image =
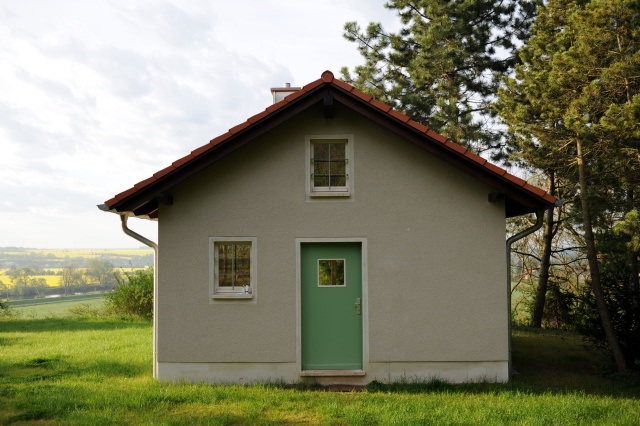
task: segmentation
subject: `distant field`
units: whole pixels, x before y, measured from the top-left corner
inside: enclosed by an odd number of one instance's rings
[[[44,279],[48,287],[59,287],[61,275],[34,275],[33,278],[40,278]],[[4,270],[0,269],[0,282],[6,285],[10,288],[12,288],[11,276],[7,275],[7,271],[5,268]],[[119,272],[126,273],[135,271],[144,268],[120,268],[116,267],[113,272]],[[47,268],[47,270],[56,273],[61,273],[63,268]],[[87,268],[79,268],[84,270]]]
[[[44,278],[48,287],[58,287],[60,284],[60,276],[52,275],[37,275],[32,278]],[[4,274],[0,276],[0,282],[12,288],[12,284],[9,276]]]
[[[9,304],[19,317],[40,318],[66,316],[71,308],[81,305],[91,308],[97,309],[103,306],[104,299],[102,294],[92,294],[88,295],[78,295],[54,298],[38,299],[21,300],[9,302]]]
[[[33,275],[33,278],[43,278],[47,284],[48,287],[60,287],[60,279],[61,275]],[[12,287],[11,281],[11,277],[7,274],[7,270],[0,269],[0,282],[6,285],[10,288]],[[113,272],[132,272],[142,268],[113,268]],[[61,272],[63,268],[47,268],[48,271],[57,272]],[[85,268],[79,268],[84,270]]]
[[[73,258],[77,257],[92,258],[111,255],[124,256],[141,256],[154,253],[151,249],[141,248],[139,249],[27,249],[10,251],[12,250],[1,250],[0,252],[10,255],[37,254],[43,256],[50,256],[60,258],[64,258],[68,257]]]

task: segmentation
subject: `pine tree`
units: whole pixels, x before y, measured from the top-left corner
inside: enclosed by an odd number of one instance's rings
[[[634,197],[634,188],[640,184],[640,157],[638,153],[640,137],[640,0],[605,0],[583,1],[551,0],[540,11],[530,38],[520,52],[522,63],[516,70],[516,78],[508,80],[499,93],[498,110],[515,136],[511,141],[523,159],[533,167],[549,172],[575,185],[575,210],[579,217],[576,224],[583,234],[589,267],[591,288],[605,335],[619,371],[625,371],[628,367],[611,320],[601,275],[600,255],[597,240],[599,234],[610,230],[616,220],[639,203]]]
[[[391,0],[384,6],[397,12],[403,27],[396,33],[387,33],[379,23],[372,23],[363,31],[355,21],[345,24],[345,38],[356,43],[366,63],[355,67],[353,75],[346,67],[341,70],[344,79],[364,91],[457,142],[477,151],[493,149],[494,155],[502,140],[502,134],[494,125],[494,113],[490,106],[498,87],[499,77],[511,71],[515,59],[512,53],[516,42],[526,37],[538,1],[418,0]]]

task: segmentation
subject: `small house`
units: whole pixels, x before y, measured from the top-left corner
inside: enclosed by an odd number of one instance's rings
[[[505,218],[552,208],[557,199],[346,83],[326,70],[319,79],[301,88],[272,88],[275,103],[141,182],[105,202],[100,209],[121,215],[127,233],[126,218],[132,216],[158,220],[158,234],[154,330],[154,371],[157,379],[238,383],[273,381],[360,384],[379,381],[442,379],[454,382],[509,379],[510,308],[505,249]]]

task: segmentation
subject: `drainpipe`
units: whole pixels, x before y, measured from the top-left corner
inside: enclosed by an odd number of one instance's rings
[[[535,211],[536,217],[536,222],[533,226],[522,231],[508,238],[506,242],[507,274],[507,296],[508,318],[508,378],[510,380],[513,372],[512,363],[512,337],[511,304],[511,281],[512,277],[511,270],[511,247],[513,243],[536,231],[543,226],[544,209]]]
[[[154,279],[153,302],[153,377],[157,379],[157,335],[156,337],[157,329],[157,308],[158,278],[158,244],[129,229],[127,225],[128,215],[126,214],[120,214],[122,229],[125,234],[150,247],[154,250]]]

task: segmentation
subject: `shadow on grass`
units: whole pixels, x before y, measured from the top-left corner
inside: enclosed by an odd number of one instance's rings
[[[624,374],[615,373],[615,365],[610,354],[596,348],[593,344],[577,333],[555,330],[518,327],[513,330],[513,367],[517,371],[509,385],[528,389],[557,392],[577,391],[597,395],[622,396],[640,399],[640,372],[634,371]]]
[[[13,384],[17,382],[23,383],[54,383],[55,379],[71,377],[82,377],[92,380],[104,378],[130,378],[148,374],[149,366],[102,360],[98,360],[84,365],[71,362],[66,358],[61,356],[55,356],[47,358],[33,358],[20,363],[11,363],[0,361],[0,383]]]
[[[29,318],[25,319],[19,318],[6,318],[0,319],[0,333],[9,333],[14,332],[27,333],[32,332],[37,333],[41,332],[64,331],[103,330],[128,329],[142,329],[151,327],[151,321],[134,320],[116,317],[88,318],[66,317],[53,317],[49,318]]]
[[[600,377],[597,382],[586,386],[578,383],[574,384],[566,383],[549,386],[533,383],[525,379],[514,379],[507,383],[495,383],[489,382],[454,384],[439,380],[418,382],[396,383],[388,383],[372,382],[366,387],[366,391],[373,392],[418,394],[425,393],[450,394],[486,394],[521,393],[536,395],[549,394],[561,395],[574,393],[597,396],[605,396],[613,398],[629,398],[636,399],[640,398],[640,375],[636,373],[631,373],[623,376],[611,377]]]
[[[87,406],[86,401],[87,397],[81,388],[56,383],[46,386],[41,384],[32,386],[26,390],[21,390],[10,413],[3,419],[3,424],[11,424],[15,423],[22,424],[33,422],[40,422],[44,421],[47,424],[59,424],[61,420],[66,418],[71,413]]]
[[[508,383],[496,383],[488,381],[455,385],[439,379],[410,378],[391,384],[374,382],[366,388],[371,391],[413,393],[463,393],[480,394],[485,393],[522,392],[532,394],[559,394],[576,393],[617,398],[640,398],[640,372],[636,371],[624,374],[614,373],[612,361],[608,355],[597,350],[580,335],[564,331],[521,328],[514,328],[512,344],[513,348],[512,357],[513,367],[517,371]]]

